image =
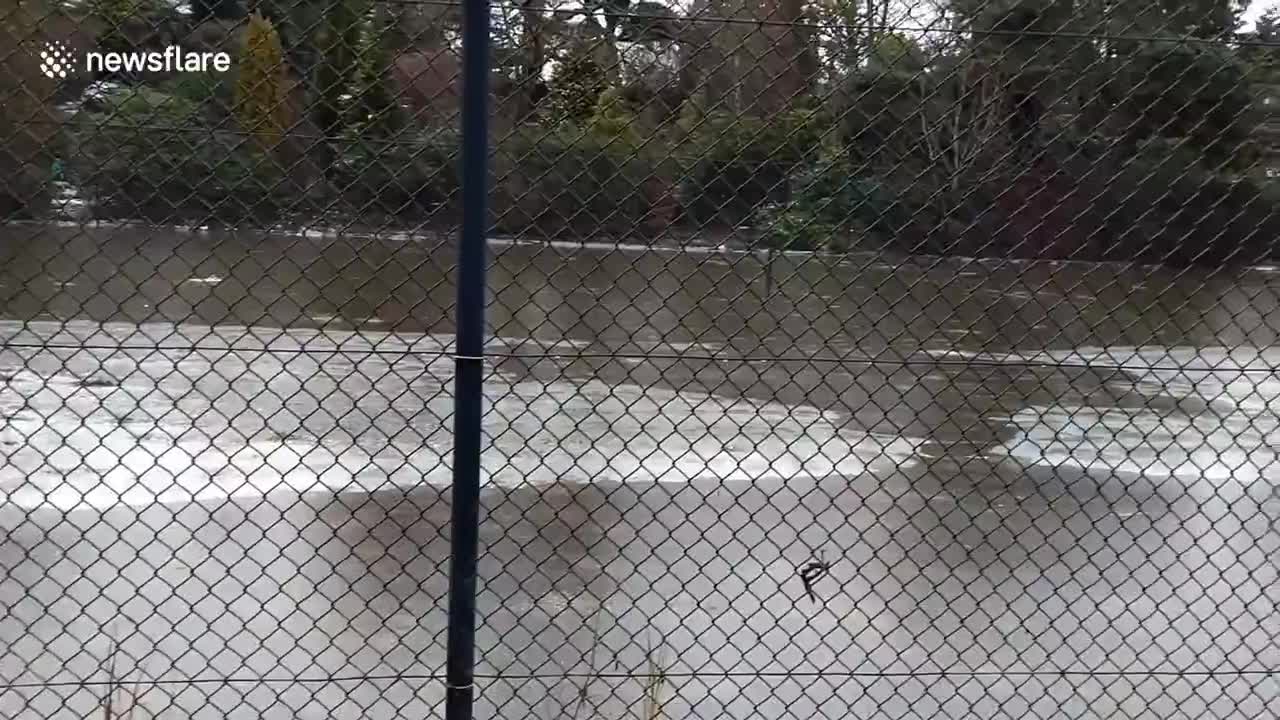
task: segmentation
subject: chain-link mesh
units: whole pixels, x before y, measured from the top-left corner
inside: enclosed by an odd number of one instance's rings
[[[1106,0],[531,1],[491,4],[490,263],[477,630],[477,718],[1262,718],[1280,715],[1279,498],[1276,261],[1280,12],[1237,0],[1113,2]],[[443,714],[454,368],[455,252],[460,216],[461,4],[433,0],[0,0],[0,419],[0,715],[17,718],[421,718]]]

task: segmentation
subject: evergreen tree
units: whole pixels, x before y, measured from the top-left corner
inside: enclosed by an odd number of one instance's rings
[[[257,14],[250,17],[246,31],[244,46],[239,64],[235,96],[235,114],[242,127],[253,135],[262,148],[269,151],[277,147],[289,125],[284,83],[283,52],[278,34],[270,21]]]
[[[391,135],[400,127],[402,118],[391,85],[389,44],[391,40],[385,13],[375,8],[361,25],[356,56],[355,88],[352,108],[356,110],[356,120],[365,132],[371,132],[381,136]]]
[[[607,81],[603,70],[594,60],[589,52],[575,51],[554,69],[551,81],[551,106],[557,119],[577,123],[581,123],[590,119],[595,111],[598,100],[607,87]]]
[[[313,37],[313,45],[318,54],[312,82],[315,99],[313,117],[322,134],[328,137],[336,136],[341,130],[342,119],[346,116],[343,106],[345,96],[349,95],[356,72],[356,53],[360,33],[359,14],[353,6],[354,0],[331,0],[323,20]]]

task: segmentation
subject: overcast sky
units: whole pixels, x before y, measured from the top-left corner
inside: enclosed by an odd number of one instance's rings
[[[1246,26],[1244,30],[1252,29],[1252,24],[1267,8],[1278,4],[1276,0],[1253,0],[1245,14]]]

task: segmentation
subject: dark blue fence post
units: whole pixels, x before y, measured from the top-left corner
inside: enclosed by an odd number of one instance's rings
[[[463,212],[458,261],[454,455],[452,501],[451,551],[446,670],[446,720],[473,720],[475,643],[481,435],[486,286],[487,177],[489,76],[489,0],[464,0],[462,139],[461,157]]]

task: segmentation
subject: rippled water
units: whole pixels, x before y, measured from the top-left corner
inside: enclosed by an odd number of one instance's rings
[[[1276,489],[1276,274],[1268,269],[1216,274],[1084,265],[783,256],[766,272],[757,256],[494,244],[490,291],[479,634],[480,715],[564,718],[584,696],[597,717],[623,717],[640,702],[647,648],[657,641],[671,658],[669,717],[850,716],[1261,717],[1279,703],[1276,589],[1280,518]],[[452,413],[452,247],[428,238],[379,239],[9,226],[0,231],[0,494],[0,680],[77,680],[99,675],[111,633],[123,633],[131,661],[121,672],[176,682],[153,688],[146,703],[194,718],[427,716],[441,701]],[[89,716],[100,698],[74,686],[0,690],[6,716]],[[835,563],[812,605],[797,582],[796,568],[821,551]]]

